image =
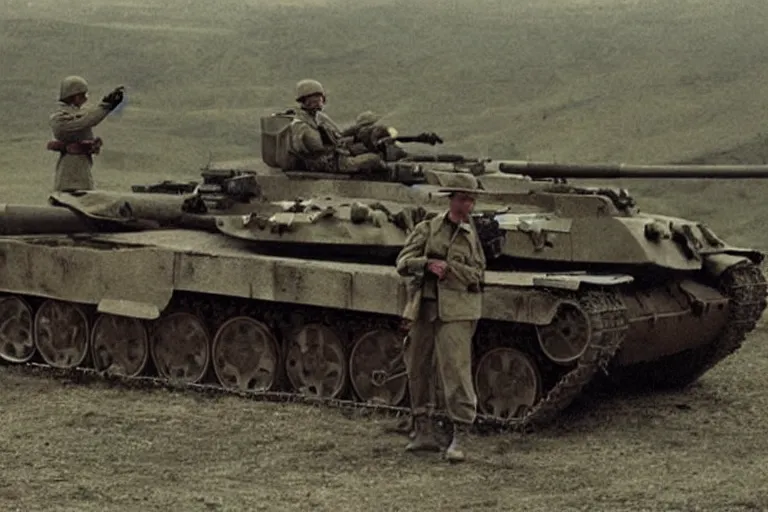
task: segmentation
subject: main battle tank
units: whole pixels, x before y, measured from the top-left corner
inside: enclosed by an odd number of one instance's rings
[[[758,266],[764,256],[759,251],[730,246],[699,222],[639,212],[627,190],[573,186],[563,178],[596,177],[768,177],[767,166],[724,167],[560,165],[544,163],[453,160],[428,164],[422,159],[415,179],[314,175],[264,167],[227,164],[205,170],[203,183],[169,183],[135,188],[133,193],[90,191],[53,194],[50,207],[5,206],[0,219],[0,358],[13,364],[37,360],[56,368],[91,367],[131,378],[150,372],[165,380],[186,384],[210,382],[227,389],[288,399],[303,397],[339,404],[344,400],[392,410],[408,401],[401,361],[402,335],[399,317],[407,298],[406,283],[394,272],[394,259],[413,225],[446,209],[445,179],[473,180],[486,189],[477,202],[475,219],[488,260],[482,318],[474,340],[474,378],[482,421],[509,426],[543,423],[555,417],[598,375],[606,373],[614,383],[653,388],[688,385],[739,347],[766,308],[766,282]]]

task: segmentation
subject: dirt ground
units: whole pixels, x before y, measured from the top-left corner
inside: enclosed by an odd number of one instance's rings
[[[434,130],[447,140],[445,149],[477,156],[588,161],[765,163],[768,152],[763,125],[768,105],[766,3],[760,0],[705,1],[701,0],[496,0],[407,2],[399,0],[256,0],[211,2],[132,0],[6,0],[0,8],[0,201],[43,203],[53,178],[54,156],[42,150],[49,135],[46,122],[61,77],[74,72],[88,77],[96,99],[118,84],[128,86],[126,109],[97,128],[106,145],[95,166],[97,186],[112,189],[167,179],[194,179],[207,160],[257,156],[259,116],[291,105],[294,82],[312,75],[329,88],[329,113],[342,124],[369,107],[383,114],[403,133]],[[403,454],[405,439],[382,431],[388,420],[308,407],[73,384],[28,376],[16,368],[0,367],[0,510],[588,510],[768,510],[768,440],[764,434],[768,410],[768,332],[762,326],[739,351],[686,392],[648,396],[589,395],[550,429],[526,437],[515,434],[472,438],[469,463],[452,468],[435,457]],[[616,183],[634,192],[642,209],[700,219],[732,243],[767,249],[765,181],[621,181]]]
[[[474,436],[468,446],[470,461],[453,467],[432,454],[422,456],[403,453],[405,438],[384,431],[392,420],[377,416],[358,416],[309,406],[252,402],[233,398],[208,398],[193,394],[119,389],[98,384],[76,385],[25,375],[16,368],[0,371],[0,443],[3,463],[0,472],[0,507],[4,510],[401,510],[494,510],[567,511],[676,510],[748,511],[768,509],[768,442],[765,435],[767,333],[761,329],[744,349],[686,392],[642,397],[592,393],[566,413],[556,425],[538,433]]]

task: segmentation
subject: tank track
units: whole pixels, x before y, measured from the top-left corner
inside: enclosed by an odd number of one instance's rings
[[[742,262],[726,270],[719,279],[718,287],[721,292],[731,299],[731,308],[728,322],[719,340],[714,343],[703,359],[700,370],[697,377],[710,369],[740,348],[748,333],[754,329],[766,307],[766,295],[768,288],[765,277],[761,271],[760,267],[749,262]]]
[[[562,375],[540,401],[522,417],[506,419],[478,413],[475,428],[482,432],[504,432],[526,430],[549,423],[578,396],[600,370],[604,371],[624,338],[628,327],[625,308],[617,292],[594,289],[568,296],[578,302],[588,316],[591,324],[591,336],[587,350],[573,367]],[[403,417],[411,415],[408,407],[362,402],[350,399],[318,397],[285,391],[247,391],[223,387],[219,384],[174,382],[160,377],[143,375],[131,377],[120,376],[85,367],[59,369],[36,361],[20,364],[8,364],[7,368],[26,368],[36,375],[83,384],[98,382],[132,389],[160,389],[195,392],[210,396],[229,395],[259,401],[306,404],[345,410],[351,415],[383,414],[390,417]],[[224,303],[214,301],[184,298],[175,304],[172,310],[194,312],[213,322],[219,322],[232,315],[247,314],[258,306],[236,301]],[[348,323],[356,330],[389,324],[386,319],[366,319],[361,322],[353,319]],[[488,341],[488,345],[502,346],[497,337]]]
[[[625,338],[629,327],[626,308],[618,293],[612,291],[590,290],[573,297],[588,316],[591,327],[591,338],[585,352],[578,360],[574,368],[563,375],[549,392],[530,410],[521,419],[521,426],[527,429],[549,423],[578,397],[599,371],[606,372],[609,363]]]
[[[731,300],[729,318],[719,337],[711,344],[687,350],[653,361],[638,364],[628,368],[618,370],[618,378],[613,380],[616,384],[631,389],[669,389],[682,388],[690,384],[740,348],[748,333],[754,329],[766,307],[766,295],[768,287],[760,266],[745,261],[728,268],[715,283],[720,292]]]

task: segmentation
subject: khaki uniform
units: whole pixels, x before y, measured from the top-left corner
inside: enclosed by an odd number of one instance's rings
[[[297,113],[292,125],[292,150],[297,159],[302,163],[307,170],[321,172],[357,173],[362,171],[381,170],[387,169],[379,156],[371,153],[367,153],[354,156],[345,153],[341,145],[342,133],[329,117],[321,112],[313,114],[301,108]]]
[[[448,219],[447,212],[432,219],[421,222],[408,237],[397,259],[397,269],[400,274],[413,277],[410,300],[404,316],[413,322],[405,350],[405,361],[408,372],[413,416],[427,414],[435,404],[436,390],[440,391],[447,411],[454,423],[471,424],[475,421],[477,400],[472,380],[472,338],[482,311],[482,295],[481,290],[486,264],[485,257],[473,223],[463,223],[457,226]],[[441,259],[449,264],[443,281],[426,271],[427,259]]]
[[[92,128],[100,123],[110,112],[109,105],[102,103],[91,109],[80,108],[60,101],[57,110],[51,114],[49,121],[54,138],[66,144],[94,139]],[[91,170],[93,160],[90,154],[69,154],[63,151],[56,165],[54,187],[54,191],[71,190],[89,190],[94,188]]]

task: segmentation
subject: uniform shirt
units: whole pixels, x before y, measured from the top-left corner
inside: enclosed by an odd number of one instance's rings
[[[50,116],[49,122],[54,138],[60,141],[68,143],[94,139],[92,128],[101,122],[109,113],[109,106],[103,102],[93,108],[82,108],[59,101],[57,108]]]
[[[321,112],[310,112],[301,108],[296,114],[291,126],[292,134],[292,144],[294,152],[301,158],[315,158],[333,152],[337,146],[341,135],[335,123],[325,114]]]

